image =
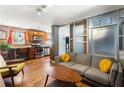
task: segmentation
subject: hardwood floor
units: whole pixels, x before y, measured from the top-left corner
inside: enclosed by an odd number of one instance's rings
[[[49,57],[46,57],[42,58],[32,60],[26,61],[25,60],[26,66],[24,69],[24,73],[25,72],[24,76],[22,79],[22,75],[21,71],[16,77],[14,77],[16,87],[44,87],[44,85],[46,77],[46,71],[49,66],[51,66],[50,62],[48,61],[50,61]],[[50,86],[48,85],[53,83],[56,84],[56,82],[60,82],[58,81],[53,78],[49,77],[49,79],[47,85]],[[10,86],[9,87],[11,86],[11,82],[10,78],[5,78],[7,79],[4,79],[6,86]],[[82,87],[87,87],[89,86],[83,83],[78,83],[75,85]]]

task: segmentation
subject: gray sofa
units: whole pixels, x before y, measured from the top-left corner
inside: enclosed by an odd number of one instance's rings
[[[82,77],[83,79],[82,81],[89,84],[93,86],[114,86],[118,87],[122,86],[122,69],[120,63],[121,62],[116,62],[115,59],[111,58],[107,58],[111,60],[112,60],[113,63],[111,69],[109,73],[105,73],[101,71],[100,71],[99,67],[99,63],[101,59],[105,58],[106,57],[94,56],[89,55],[85,55],[70,53],[71,57],[70,62],[63,62],[61,61],[61,57],[59,57],[59,56],[55,58],[55,63],[60,64],[58,65],[62,65],[69,68],[73,69],[79,73]]]

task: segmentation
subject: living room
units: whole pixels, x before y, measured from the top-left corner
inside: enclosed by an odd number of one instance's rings
[[[124,17],[124,5],[101,5],[79,6],[71,6],[67,5],[63,6],[59,5],[51,5],[53,6],[45,5],[0,5],[0,39],[0,48],[1,52],[0,61],[0,86],[3,87],[65,87],[112,87],[124,87],[123,81],[124,61],[124,31],[123,27]]]

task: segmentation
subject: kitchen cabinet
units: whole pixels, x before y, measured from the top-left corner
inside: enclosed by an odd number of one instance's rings
[[[42,41],[47,41],[48,40],[48,36],[46,32],[38,30],[29,29],[27,32],[28,32],[28,38],[29,42],[32,42],[33,40],[33,36],[38,36],[42,38],[44,40]]]
[[[28,31],[28,38],[29,42],[32,42],[34,33],[33,31]]]
[[[32,48],[29,48],[28,53],[28,59],[34,59],[35,57],[35,53],[36,51],[34,47],[30,47]]]

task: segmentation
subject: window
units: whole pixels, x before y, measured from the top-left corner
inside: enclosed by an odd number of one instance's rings
[[[84,26],[82,25],[77,25],[79,26],[74,26],[73,30],[74,38],[74,52],[77,53],[83,53],[83,40]]]
[[[120,58],[123,59],[124,59],[124,17],[121,17],[120,20],[120,24],[119,28],[120,26],[119,31],[119,48]]]
[[[92,40],[93,44],[92,42],[93,48],[93,54],[98,55],[100,55],[110,57],[115,57],[116,56],[115,51],[116,53],[115,48],[115,38],[116,26],[109,26],[111,27],[106,27],[94,29],[92,31]]]
[[[66,52],[69,52],[69,39],[67,43],[66,40],[67,42],[67,38],[68,40],[70,35],[70,26],[68,25],[60,27],[59,28],[59,55],[61,55]]]

